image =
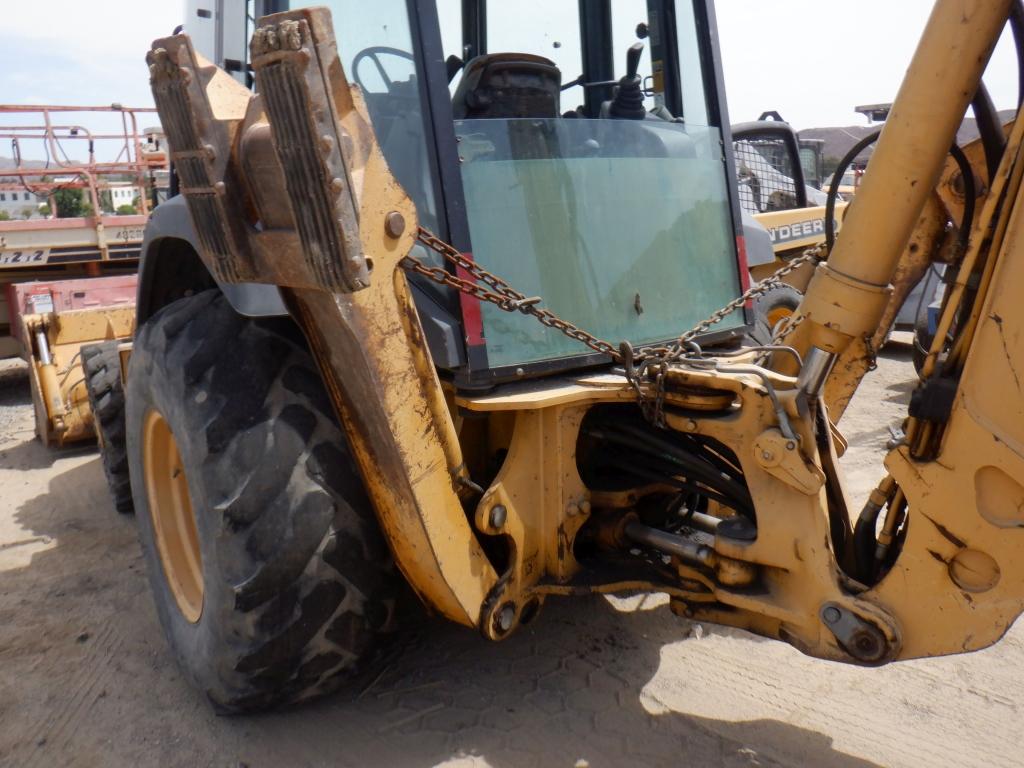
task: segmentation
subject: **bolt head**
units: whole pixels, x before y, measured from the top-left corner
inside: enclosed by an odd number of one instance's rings
[[[489,515],[489,524],[491,528],[498,529],[503,528],[507,519],[507,510],[505,506],[501,505],[496,505],[491,508]]]
[[[405,232],[406,223],[403,215],[396,211],[390,211],[385,218],[385,231],[388,236],[393,239],[399,238]]]
[[[857,655],[862,659],[875,659],[879,654],[880,649],[877,638],[867,632],[861,632],[856,635],[853,642],[855,648],[858,653]]]
[[[507,603],[499,610],[495,620],[496,626],[500,632],[507,632],[512,628],[515,617],[515,608],[513,603]]]
[[[824,610],[823,615],[826,622],[833,624],[840,620],[841,616],[839,609],[833,606],[829,606]]]

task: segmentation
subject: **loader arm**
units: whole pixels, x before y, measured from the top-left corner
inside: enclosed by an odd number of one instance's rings
[[[473,627],[496,576],[469,527],[459,496],[464,471],[459,445],[399,262],[412,245],[417,228],[415,208],[388,171],[357,89],[350,88],[338,58],[329,11],[313,9],[265,17],[253,35],[252,58],[260,93],[255,96],[227,74],[199,58],[184,34],[156,41],[149,57],[153,90],[199,239],[201,258],[220,283],[265,282],[280,286],[318,361],[387,536],[393,542],[396,561],[414,589],[447,618]]]

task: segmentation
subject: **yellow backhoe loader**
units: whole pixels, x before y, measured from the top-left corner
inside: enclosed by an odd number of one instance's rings
[[[817,268],[797,313],[770,344],[749,346],[749,304],[781,277],[747,288],[735,177],[711,0],[455,3],[337,0],[327,9],[267,4],[252,33],[250,55],[231,75],[197,55],[185,34],[157,40],[149,55],[151,80],[182,194],[156,209],[147,233],[125,396],[128,464],[142,543],[161,624],[182,668],[219,710],[241,711],[309,698],[369,665],[406,617],[397,607],[405,582],[431,611],[498,641],[535,619],[546,600],[633,589],[665,592],[675,613],[780,639],[815,657],[863,665],[975,650],[995,643],[1024,608],[1024,310],[1015,290],[1024,278],[1020,187],[1024,120],[1005,133],[992,118],[968,186],[949,150],[966,108],[991,109],[980,77],[1008,19],[1021,40],[1021,7],[1009,0],[938,0],[865,177],[831,252],[804,254]],[[954,274],[904,429],[869,500],[848,499],[837,460],[846,447],[837,423],[888,326],[883,318],[936,259]]]

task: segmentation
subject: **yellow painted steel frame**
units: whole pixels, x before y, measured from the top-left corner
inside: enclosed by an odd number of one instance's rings
[[[580,477],[576,462],[576,448],[580,426],[587,411],[597,404],[631,402],[634,398],[619,376],[596,376],[506,388],[499,393],[473,397],[456,397],[456,405],[474,413],[512,416],[512,427],[506,455],[498,475],[477,504],[473,518],[476,530],[487,536],[501,537],[508,551],[508,566],[488,599],[481,628],[485,636],[499,640],[522,621],[530,619],[548,594],[557,594],[581,570],[573,552],[573,541],[591,513],[590,493]]]
[[[61,446],[94,437],[93,420],[78,354],[84,344],[129,337],[134,327],[134,305],[115,307],[69,310],[54,313],[25,315],[22,319],[22,348],[32,351],[29,359],[31,388],[36,417],[36,431],[45,444]],[[44,362],[39,355],[36,334],[44,334],[50,358],[50,363]]]
[[[1020,560],[1024,537],[1018,504],[1024,500],[1017,478],[1024,476],[1024,420],[1020,416],[1021,390],[1016,368],[1022,359],[1021,310],[1009,293],[1022,277],[1019,202],[1012,184],[994,231],[1006,231],[999,250],[988,255],[995,267],[989,295],[980,296],[982,320],[959,379],[955,401],[937,457],[927,462],[910,459],[908,446],[893,451],[885,461],[908,505],[905,542],[893,567],[879,584],[859,594],[857,599],[887,613],[900,635],[897,659],[975,649],[996,641],[1024,607]],[[1009,2],[938,1],[872,160],[873,173],[866,176],[827,266],[820,267],[801,308],[808,330],[798,342],[800,352],[842,356],[855,340],[874,334],[883,314],[895,268],[917,222],[944,169],[946,151],[1006,19]],[[998,201],[993,190],[973,234],[972,249],[983,248]],[[1019,141],[1012,138],[993,189],[1020,168]],[[944,82],[946,98],[937,101],[931,83]]]
[[[904,302],[934,262],[948,260],[943,254],[956,248],[957,233],[947,229],[948,210],[937,195],[933,195],[927,202],[909,243],[903,253],[891,278],[892,290],[874,332],[853,339],[838,357],[826,383],[825,398],[830,417],[835,423],[839,422],[864,375],[874,367],[876,354],[883,344]]]
[[[266,109],[277,85],[260,81],[262,96],[251,96],[196,59],[185,36],[156,41],[152,56],[154,89],[165,127],[190,120],[202,143],[178,162],[204,158],[208,175],[184,193],[206,213],[201,234],[224,234],[232,251],[204,238],[202,258],[221,278],[281,284],[319,362],[397,563],[421,597],[444,615],[498,639],[531,617],[545,595],[628,586],[625,582],[575,587],[574,537],[591,515],[595,499],[578,475],[575,450],[584,414],[596,404],[633,402],[635,395],[623,377],[612,374],[507,386],[487,396],[450,396],[455,405],[496,425],[511,423],[503,466],[477,502],[462,458],[476,459],[465,428],[465,446],[431,361],[399,261],[412,245],[415,209],[387,170],[357,90],[349,87],[337,56],[329,12],[314,8],[261,19],[253,59],[257,80],[275,63],[285,62],[306,79],[291,93],[295,110],[284,117]],[[1024,606],[1021,557],[1024,460],[1024,312],[1010,291],[1024,279],[1016,205],[1002,252],[992,284],[938,461],[915,462],[900,448],[887,461],[909,503],[909,533],[889,576],[873,587],[855,582],[839,567],[833,535],[849,536],[848,513],[825,402],[806,380],[754,365],[754,356],[723,358],[703,366],[671,365],[664,374],[667,428],[715,438],[735,453],[756,506],[757,536],[751,542],[716,534],[713,557],[697,566],[674,559],[680,583],[664,587],[678,612],[780,638],[815,656],[864,663],[967,650],[994,642]],[[819,268],[802,307],[804,335],[797,341],[805,360],[843,354],[852,342],[875,332],[892,292],[888,284],[941,173],[947,149],[1008,13],[1009,1],[939,0],[829,264]],[[294,213],[321,192],[300,192],[282,173],[296,147],[284,134],[291,118],[307,120],[320,152],[315,169],[337,195],[331,208],[361,247],[342,278],[325,279],[297,233]],[[754,582],[738,588],[729,570],[736,563],[752,567]],[[273,179],[288,193],[270,207],[273,184],[254,184],[251,178]],[[712,407],[695,392],[725,394],[724,403]],[[220,231],[214,225],[225,210],[229,220]],[[936,98],[935,82],[942,83],[946,99]]]
[[[926,202],[910,241],[901,256],[891,279],[893,292],[873,334],[854,339],[838,358],[826,382],[825,397],[830,417],[836,424],[840,421],[861,379],[874,366],[876,353],[883,344],[896,317],[908,296],[933,263],[952,264],[960,257],[959,228],[964,216],[966,187],[959,166],[951,157],[947,162],[935,194]],[[990,182],[981,139],[979,138],[961,147],[975,176],[976,207],[979,211],[988,196]],[[1004,133],[1008,134],[1013,122],[1004,125]],[[799,343],[800,336],[795,335],[788,341]],[[809,273],[800,287],[804,289],[810,277]],[[951,229],[947,225],[951,220],[956,226]],[[805,334],[809,329],[797,329]]]

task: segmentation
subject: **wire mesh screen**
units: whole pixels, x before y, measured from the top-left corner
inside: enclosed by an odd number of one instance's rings
[[[819,143],[808,140],[802,140],[799,151],[801,166],[804,172],[804,178],[806,183],[814,188],[821,189],[824,176],[822,149],[823,142]]]
[[[797,207],[797,191],[793,176],[792,159],[782,140],[766,139],[744,139],[733,142],[740,204],[743,209],[752,214],[792,209]]]

